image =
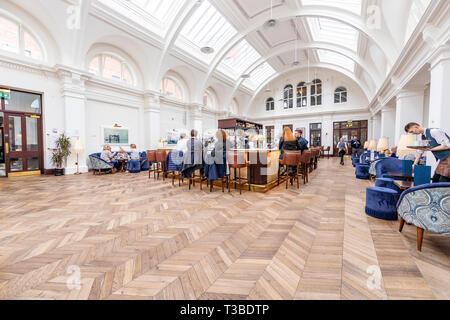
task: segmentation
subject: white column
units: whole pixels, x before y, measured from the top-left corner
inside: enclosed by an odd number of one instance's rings
[[[381,115],[379,112],[378,114],[372,117],[372,135],[370,139],[371,140],[375,140],[378,142],[381,136]]]
[[[160,138],[161,140],[160,134],[161,112],[160,98],[157,94],[146,92],[144,96],[145,104],[144,108],[144,112],[145,142],[145,149],[153,150],[157,149]]]
[[[401,135],[406,134],[404,129],[407,124],[411,122],[415,122],[422,125],[423,119],[424,101],[425,87],[422,88],[417,88],[412,90],[408,89],[401,90],[397,96],[396,107],[395,139],[395,145],[399,142]]]
[[[450,134],[450,108],[449,95],[450,73],[450,45],[437,50],[437,54],[433,58],[431,62],[431,68],[430,72],[431,74],[430,93],[429,116],[429,124],[424,124],[431,128],[441,128],[448,134]],[[436,162],[435,157],[429,153],[427,157],[427,165],[432,166],[435,170]]]
[[[78,138],[81,140],[86,149],[86,107],[85,84],[86,78],[82,75],[63,69],[58,70],[58,74],[62,82],[62,90],[61,90],[64,106],[65,131],[66,135],[70,138],[73,146]],[[68,157],[65,167],[66,169],[66,174],[73,174],[77,172],[77,155],[72,151],[72,155]],[[86,172],[88,171],[86,150],[79,155],[78,162],[80,172]]]
[[[395,130],[396,112],[395,108],[389,107],[384,107],[381,111],[381,137],[388,138],[389,146],[392,147],[396,145],[395,134]]]
[[[198,133],[199,137],[201,137],[203,133],[203,105],[201,104],[192,104],[190,107],[189,117],[190,121],[189,121],[191,128],[196,130]]]

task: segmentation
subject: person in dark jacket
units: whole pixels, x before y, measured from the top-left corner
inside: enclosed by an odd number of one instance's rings
[[[300,151],[301,149],[299,142],[294,136],[290,128],[289,127],[285,127],[283,131],[283,134],[280,140],[279,145],[279,150],[281,151],[280,158],[280,159],[284,159],[284,155],[285,151]],[[298,168],[294,167],[291,166],[286,169],[291,176],[295,174]],[[282,175],[286,174],[286,170],[283,170]]]
[[[308,146],[309,142],[303,136],[304,133],[303,130],[299,129],[298,128],[295,132],[295,136],[297,139],[299,143],[302,153],[306,150],[309,150]]]

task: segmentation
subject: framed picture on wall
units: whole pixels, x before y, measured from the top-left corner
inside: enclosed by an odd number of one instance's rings
[[[108,144],[113,146],[117,145],[121,146],[122,145],[128,145],[130,144],[129,137],[129,130],[128,128],[120,127],[108,127],[104,126],[103,128],[102,126],[102,138],[103,144]]]

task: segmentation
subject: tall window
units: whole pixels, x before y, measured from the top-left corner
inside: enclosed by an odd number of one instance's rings
[[[212,94],[208,91],[206,91],[203,96],[203,105],[205,106],[210,110],[215,110],[216,108],[215,101]]]
[[[311,106],[317,106],[322,105],[322,82],[320,79],[315,79],[313,82],[312,86],[311,84]]]
[[[24,26],[20,24],[10,20],[4,17],[0,16],[0,50],[3,50],[23,55],[30,58],[38,60],[43,60],[43,52],[36,39],[28,32]]]
[[[347,89],[344,87],[340,87],[335,90],[334,99],[334,103],[337,104],[342,103],[346,103],[347,101]]]
[[[294,94],[293,87],[292,85],[288,85],[284,88],[283,99],[283,103],[284,109],[292,109],[293,107],[293,96]]]
[[[106,54],[100,54],[95,57],[91,62],[89,66],[89,71],[95,74],[103,77],[107,79],[112,80],[123,82],[129,85],[134,85],[132,75],[130,69],[124,60],[118,57]]]
[[[271,111],[275,110],[275,102],[273,98],[268,98],[266,101],[266,111]]]
[[[302,82],[297,85],[297,106],[298,108],[303,107],[307,107],[307,87],[305,83],[306,82]]]
[[[183,96],[181,88],[173,79],[169,78],[164,78],[161,82],[160,87],[160,91],[165,95],[172,98],[179,100],[183,100]]]

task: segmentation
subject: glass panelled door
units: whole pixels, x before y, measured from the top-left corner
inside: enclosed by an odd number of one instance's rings
[[[20,173],[34,172],[40,171],[42,167],[41,162],[41,155],[39,146],[41,145],[40,136],[42,122],[40,116],[32,116],[20,114],[9,114],[5,113],[5,133],[5,142],[6,164],[6,168],[8,175]]]

